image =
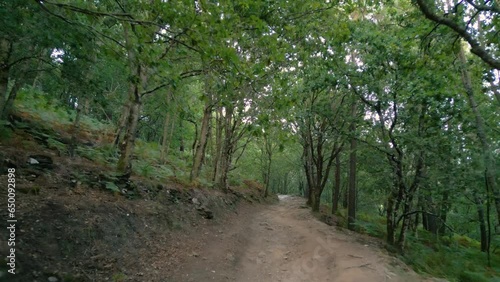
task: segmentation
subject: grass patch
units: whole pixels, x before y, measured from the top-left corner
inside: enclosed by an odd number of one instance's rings
[[[367,234],[371,236],[384,239],[386,236],[386,219],[380,216],[376,215],[375,216],[364,213],[359,213],[357,217],[356,225],[359,232],[363,234]]]
[[[415,271],[437,277],[447,278],[449,281],[464,282],[476,282],[489,281],[500,282],[500,238],[496,237],[492,238],[491,255],[491,268],[487,263],[487,254],[480,251],[480,242],[464,235],[437,236],[419,228],[417,237],[413,232],[409,231],[407,236],[406,249],[403,259],[408,265],[412,266]],[[373,237],[382,238],[386,238],[386,218],[376,215],[372,215],[360,212],[357,216],[356,231],[363,234],[367,234]],[[346,227],[347,221],[347,209],[339,209],[336,214],[339,225]]]
[[[487,254],[479,251],[479,242],[464,236],[455,235],[450,237],[438,237],[423,230],[419,232],[419,238],[415,238],[413,235],[408,236],[407,251],[403,259],[417,271],[427,273],[433,276],[446,278],[452,281],[500,281],[500,255],[491,254],[491,265],[494,267],[487,267]]]

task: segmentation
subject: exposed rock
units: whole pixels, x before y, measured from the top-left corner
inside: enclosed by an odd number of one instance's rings
[[[54,168],[52,157],[45,155],[30,155],[28,159],[28,162],[32,167],[42,169],[48,169],[50,170]]]
[[[207,219],[213,219],[214,217],[214,215],[212,211],[207,208],[202,206],[203,207],[198,207],[197,209],[200,215]]]

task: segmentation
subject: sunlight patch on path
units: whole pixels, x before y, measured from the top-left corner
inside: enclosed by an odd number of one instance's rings
[[[278,198],[280,201],[285,200],[292,197],[291,195],[284,195],[278,194]]]

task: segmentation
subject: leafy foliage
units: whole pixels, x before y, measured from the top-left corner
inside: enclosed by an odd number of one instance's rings
[[[140,177],[159,182],[174,181],[187,185],[228,189],[250,180],[263,182],[264,192],[315,196],[316,204],[332,204],[336,188],[345,209],[347,203],[348,155],[356,154],[357,231],[384,238],[396,246],[418,270],[463,281],[480,281],[498,275],[498,268],[484,266],[498,262],[498,236],[494,227],[500,222],[500,200],[498,182],[499,146],[499,71],[494,67],[498,51],[496,9],[490,1],[483,6],[474,6],[472,1],[459,2],[453,10],[427,1],[360,2],[304,1],[116,1],[106,0],[97,2],[74,0],[69,1],[5,1],[0,4],[0,107],[1,114],[0,138],[8,139],[14,119],[18,128],[28,130],[35,121],[33,132],[50,148],[62,154],[71,154],[75,145],[76,155],[101,163],[114,164],[122,175]],[[480,55],[475,45],[470,49],[456,38],[456,33],[467,41],[467,33],[488,53]],[[424,18],[443,14],[459,26],[458,30],[446,21],[437,26]],[[443,262],[448,268],[437,269],[438,262]],[[333,180],[335,172],[340,176],[340,184]],[[467,15],[476,21],[465,25]],[[481,250],[490,252],[490,262]],[[106,188],[116,192],[110,181]],[[347,148],[353,140],[358,146]]]

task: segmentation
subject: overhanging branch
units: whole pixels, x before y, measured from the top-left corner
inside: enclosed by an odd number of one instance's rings
[[[466,41],[468,42],[471,47],[471,52],[481,58],[484,62],[490,66],[495,69],[500,69],[500,60],[496,59],[489,53],[485,49],[467,30],[466,28],[462,27],[451,19],[440,16],[434,13],[428,5],[427,7],[426,0],[416,0],[417,5],[424,15],[427,18],[439,24],[445,25],[450,28],[462,37]]]

